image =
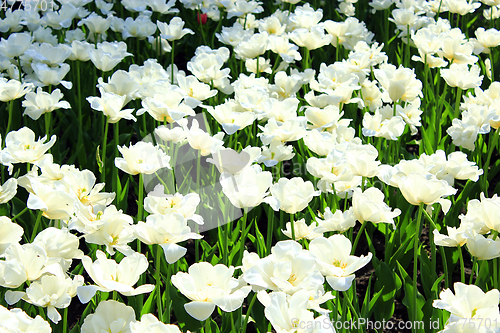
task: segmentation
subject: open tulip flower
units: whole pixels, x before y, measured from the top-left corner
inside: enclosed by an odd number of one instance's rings
[[[44,275],[39,280],[32,283],[26,290],[26,292],[21,292],[17,291],[13,292],[9,291],[6,295],[6,300],[9,304],[13,304],[19,301],[21,298],[25,301],[34,305],[47,308],[47,315],[51,321],[56,324],[63,318],[55,308],[67,308],[70,304],[71,300],[76,294],[76,289],[83,284],[84,281],[82,276],[78,275],[74,277],[74,279],[51,275]]]
[[[449,289],[444,290],[439,294],[440,298],[434,301],[432,305],[436,308],[445,310],[451,313],[447,325],[458,323],[463,319],[467,319],[474,323],[475,329],[488,328],[483,322],[487,317],[492,321],[497,321],[500,317],[499,306],[500,294],[497,289],[493,289],[485,293],[478,287],[474,285],[468,285],[458,282],[454,286],[455,294]]]
[[[233,277],[235,268],[226,266],[219,264],[214,266],[206,262],[192,264],[188,269],[188,273],[180,272],[172,277],[172,284],[179,289],[181,293],[192,301],[185,304],[184,308],[189,315],[198,320],[203,321],[209,318],[217,305],[223,312],[231,312],[240,308],[245,298],[251,290],[251,286],[241,286],[238,280]]]
[[[130,324],[136,322],[135,313],[133,308],[115,300],[107,300],[99,303],[94,313],[86,317],[81,328],[81,333],[107,332],[114,332],[131,333]]]
[[[20,241],[24,231],[22,227],[17,224],[12,222],[11,219],[3,215],[0,219],[0,255],[4,254],[6,249],[10,246],[11,243],[17,243]]]
[[[186,219],[180,213],[171,213],[163,215],[157,214],[147,216],[146,223],[140,222],[134,226],[135,233],[138,239],[144,243],[149,245],[154,244],[159,244],[163,249],[166,261],[170,264],[174,263],[186,254],[187,249],[178,245],[177,243],[190,239],[199,239],[203,237],[197,233],[193,233],[187,223]]]
[[[117,291],[125,296],[132,296],[151,292],[156,287],[150,284],[142,285],[134,289],[132,286],[137,283],[141,274],[145,272],[148,266],[148,262],[146,258],[143,254],[136,253],[124,258],[118,265],[113,259],[107,259],[105,255],[102,251],[98,250],[96,253],[97,259],[94,263],[89,256],[85,256],[81,259],[85,269],[92,279],[97,285],[82,286],[77,288],[77,293],[78,297],[82,303],[88,303],[98,290],[106,292]]]
[[[269,201],[274,210],[280,209],[290,214],[294,214],[305,209],[314,196],[319,196],[320,191],[315,191],[313,185],[310,181],[304,181],[301,177],[296,177],[291,179],[282,178],[276,183],[270,187],[271,195],[277,201],[273,203],[274,202]]]
[[[52,331],[50,324],[38,315],[34,318],[32,318],[19,308],[8,309],[0,305],[0,330],[4,330],[6,332],[12,331],[19,332],[32,332],[47,333],[51,333]]]
[[[13,169],[13,164],[18,163],[28,163],[35,164],[43,158],[44,154],[56,143],[56,135],[52,136],[49,142],[44,143],[47,139],[46,136],[36,141],[35,140],[35,133],[27,127],[23,127],[17,131],[13,131],[8,133],[5,139],[5,148],[0,153],[0,162],[9,167],[9,173],[11,173]]]
[[[349,239],[342,235],[334,235],[328,238],[320,237],[313,239],[309,245],[311,253],[316,256],[318,264],[321,268],[322,274],[326,276],[326,280],[334,290],[344,291],[349,289],[355,277],[354,272],[360,269],[370,262],[372,258],[371,252],[366,256],[357,257],[350,254],[352,246]]]
[[[396,180],[397,184],[403,195],[411,205],[418,205],[421,203],[428,205],[428,207],[437,202],[441,204],[442,211],[446,214],[450,208],[451,204],[450,200],[442,198],[443,196],[447,196],[455,194],[458,191],[452,187],[445,181],[436,179],[431,175],[427,175],[416,173],[412,173],[405,177],[397,177]]]
[[[372,187],[367,189],[363,192],[358,188],[354,189],[353,200],[353,212],[357,220],[362,223],[366,221],[374,223],[389,223],[396,227],[393,219],[401,214],[401,210],[396,208],[392,212],[390,207],[384,202],[384,195],[379,189]]]
[[[151,143],[142,142],[132,145],[128,148],[124,146],[122,147],[118,147],[118,149],[122,154],[124,158],[116,158],[115,163],[116,167],[131,175],[144,174],[152,174],[162,168],[166,168],[170,169],[170,157],[165,154],[159,147],[156,147]]]
[[[0,333],[186,333],[310,333],[411,331],[415,333],[500,333],[500,0],[82,0],[1,0],[0,13],[0,304],[10,304],[9,310],[0,305]],[[70,303],[75,295],[85,306]]]

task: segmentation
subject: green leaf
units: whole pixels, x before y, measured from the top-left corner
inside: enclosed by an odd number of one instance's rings
[[[371,293],[371,282],[373,275],[371,273],[368,283],[365,295],[365,297],[362,304],[361,313],[361,317],[364,318],[370,318],[371,314],[370,309],[371,311],[371,301],[370,297]],[[381,294],[380,292],[378,297],[377,295],[377,299]]]
[[[420,266],[420,270],[421,274],[420,275],[422,283],[423,288],[426,298],[433,298],[434,296],[432,292],[431,287],[436,280],[437,276],[435,269],[433,269],[431,262],[427,256],[426,252],[421,250],[420,253],[419,260]]]
[[[440,283],[445,277],[444,273],[443,275],[442,275],[437,279],[435,281],[431,288],[431,292],[432,291],[437,293],[438,292],[438,288]]]
[[[72,329],[71,329],[69,333],[76,333],[80,332],[80,326],[77,324],[76,323]]]
[[[390,319],[394,312],[395,308],[394,301],[397,289],[395,278],[395,272],[384,262],[380,262],[376,270],[375,269],[375,274],[377,277],[374,288],[375,294],[374,299],[377,299],[376,304],[377,311],[374,312],[376,320]]]
[[[255,226],[257,245],[257,250],[258,254],[261,258],[265,256],[266,248],[265,242],[264,238],[262,234],[259,230],[258,227],[256,219],[255,221]]]
[[[82,325],[84,320],[87,316],[87,315],[91,313],[93,309],[93,300],[91,300],[87,305],[85,309],[82,314],[81,318],[80,319],[80,325]]]
[[[398,249],[390,259],[389,263],[390,267],[395,267],[396,265],[400,260],[409,248],[413,245],[410,241],[412,240],[411,238],[407,238],[399,247]]]
[[[152,292],[151,292],[142,309],[140,313],[140,316],[144,315],[144,314],[152,312],[151,310],[153,306],[153,298],[154,300],[156,293],[157,295],[156,290]]]
[[[253,243],[255,243],[256,238],[252,234],[248,234],[247,236],[249,240]]]
[[[0,204],[0,216],[6,216],[10,215],[10,205],[7,203],[3,203],[5,204]]]
[[[189,330],[193,332],[199,330],[203,323],[191,317],[185,310],[184,306],[187,302],[185,298],[180,296],[176,288],[169,288],[170,298],[172,302],[172,309],[178,322],[183,324],[182,331]]]
[[[129,185],[130,177],[127,177],[127,180],[125,185],[122,189],[121,181],[120,179],[117,183],[117,189],[119,194],[118,203],[119,207],[121,207],[120,205],[128,195]],[[125,203],[126,205],[126,202]]]
[[[433,131],[432,130],[428,130],[422,129],[422,139],[424,146],[424,151],[426,154],[430,154],[434,153],[433,143],[434,141]]]
[[[437,309],[432,306],[434,299],[432,298],[427,300],[422,308],[423,314],[423,319],[424,317],[423,323],[425,328],[424,328],[426,332],[432,331],[431,322],[437,319],[435,314],[439,311],[443,311]]]
[[[416,318],[413,318],[414,314],[414,308],[413,310],[414,302],[414,286],[412,280],[402,266],[397,261],[398,270],[402,279],[404,289],[405,293],[405,296],[402,301],[403,305],[407,307],[410,320],[415,321],[421,321],[423,318],[423,313],[422,309],[425,304],[425,300],[423,296],[417,291],[417,301]]]
[[[479,268],[479,272],[474,284],[484,290],[487,290],[492,289],[487,287],[487,285],[493,275],[492,271],[490,270],[490,266],[488,261],[484,260],[479,260],[481,261],[478,261]]]
[[[370,251],[373,255],[372,260],[372,264],[375,270],[378,266],[379,265],[379,261],[376,257],[376,252],[370,237],[368,233],[365,228],[365,234],[368,245]]]
[[[102,170],[103,166],[102,160],[100,156],[100,145],[98,145],[96,151],[96,159],[98,166],[100,174],[101,172],[102,174]]]
[[[207,319],[210,320],[210,324],[211,332],[214,333],[220,333],[220,330],[216,322],[211,318]]]
[[[214,255],[217,249],[217,244],[213,245],[215,246],[210,246],[210,244],[204,240],[202,239],[199,241],[203,251],[202,252],[202,260],[205,260],[215,265],[219,262],[219,258],[218,257]]]
[[[240,247],[241,246],[243,246],[241,240],[241,238],[232,248],[229,255],[229,263],[233,263],[233,259],[235,255],[239,253]]]
[[[269,323],[264,313],[264,306],[258,301],[257,300],[254,304],[253,308],[251,310],[251,317],[254,318],[255,322],[253,323],[257,329],[258,332],[268,332],[268,325]],[[247,298],[248,299],[252,299],[254,294],[252,291]],[[247,328],[247,332],[252,330],[249,328],[251,324],[248,324]]]

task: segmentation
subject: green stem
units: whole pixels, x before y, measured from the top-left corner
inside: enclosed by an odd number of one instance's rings
[[[481,182],[483,192],[487,192],[488,186],[488,180],[489,166],[493,151],[498,143],[499,133],[500,133],[500,129],[495,129],[497,130],[493,133],[490,132],[489,137],[488,150],[488,154],[487,159],[484,165],[483,164],[484,175]]]
[[[442,258],[443,264],[442,262],[443,268],[443,273],[445,276],[445,289],[449,288],[449,280],[448,267],[447,263],[446,254],[443,247],[440,247],[440,253]]]
[[[490,58],[491,72],[491,82],[494,82],[494,77],[495,79],[494,73],[494,69],[493,52],[493,48],[490,48],[490,56],[489,54]]]
[[[230,222],[228,222],[227,224],[226,222],[225,233],[224,237],[225,239],[224,256],[223,261],[226,266],[228,266],[230,265],[229,260],[229,247],[230,229]]]
[[[198,10],[199,22],[200,26],[200,30],[201,32],[204,45],[207,45],[205,34],[204,28],[202,23],[201,14],[202,16],[201,10]],[[201,8],[201,5],[200,6]],[[245,27],[244,28],[245,30]]]
[[[475,269],[476,271],[477,263],[477,257],[474,256],[473,258],[472,269],[471,274],[469,278],[469,285],[471,285],[473,280]],[[476,280],[477,282],[477,277]]]
[[[411,26],[407,25],[407,41],[406,46],[405,63],[405,67],[409,67],[411,55],[410,57],[410,27]]]
[[[112,186],[113,192],[117,193],[117,203],[119,207],[120,202],[119,201],[122,193],[118,193],[118,187],[117,185],[120,181],[118,177],[118,169],[117,167],[113,165],[113,171]],[[114,154],[114,158],[116,158],[119,156],[119,152],[117,147],[119,146],[119,122],[116,122],[114,126],[114,148],[113,146]]]
[[[291,226],[292,240],[295,240],[295,234],[294,219],[294,215],[292,214],[290,214],[290,222]]]
[[[13,221],[25,213],[28,209],[28,207],[25,207],[23,210],[12,218],[11,221]]]
[[[159,34],[158,34],[155,39],[156,47],[156,56],[158,63],[160,63],[161,45],[161,38]]]
[[[200,187],[201,179],[200,180],[201,174],[200,176],[201,168],[201,150],[198,150],[197,167],[196,172],[197,176],[196,181],[196,187],[195,191],[199,191]],[[197,263],[199,260],[199,249],[200,243],[199,239],[195,239],[195,258]],[[196,229],[196,233],[199,233],[197,229],[198,229],[198,225],[197,223],[195,227]]]
[[[68,328],[68,322],[67,324],[68,318],[68,307],[66,307],[65,309],[64,307],[63,314],[63,333],[66,333]]]
[[[437,13],[437,17],[439,17],[440,12],[442,4],[442,0],[440,0]]]
[[[11,127],[13,115],[13,106],[14,100],[10,100],[8,103],[8,121],[7,123],[6,136],[9,132]]]
[[[106,162],[106,153],[107,139],[109,123],[109,118],[110,117],[106,116],[106,120],[103,124],[104,127],[103,131],[104,133],[102,139],[102,158],[102,167],[101,178],[101,182],[105,183]]]
[[[273,209],[269,206],[267,207],[268,211],[268,226],[267,230],[266,247],[266,255],[269,255],[270,253],[272,241],[274,226],[274,213]]]
[[[456,101],[455,105],[455,109],[454,118],[458,118],[459,116],[459,110],[462,93],[462,89],[458,87],[457,88]]]
[[[443,262],[443,269],[445,277],[445,288],[449,288],[449,281],[448,268],[447,264],[446,255],[443,247],[440,247],[440,252]],[[432,218],[427,212],[426,210],[423,210],[424,216],[426,217],[430,224],[430,229],[429,231],[430,235],[433,235],[433,230],[437,228]],[[436,245],[432,238],[431,243],[431,254],[432,258],[435,258],[435,254],[436,250],[435,249]],[[433,267],[435,267],[434,265],[433,263]]]
[[[337,62],[340,61],[339,56],[339,50],[340,46],[339,41],[339,37],[336,37],[337,41],[336,48],[336,60]]]
[[[139,187],[138,204],[137,221],[142,221],[143,217],[143,203],[144,181],[144,177],[142,173],[140,173],[139,176]]]
[[[257,56],[256,63],[256,77],[259,78],[260,78],[260,71],[259,60],[260,56]]]
[[[79,130],[78,135],[79,140],[77,140],[83,144],[83,128],[82,107],[82,97],[81,92],[80,71],[80,61],[76,61],[77,84],[77,100],[78,120],[78,126]]]
[[[367,223],[366,221],[361,223],[361,226],[357,234],[353,245],[351,251],[351,255],[354,255],[356,248],[360,238],[363,233],[365,228],[366,228],[366,223]]]
[[[166,286],[165,296],[166,302],[167,316],[165,319],[165,323],[169,324],[170,323],[171,311],[170,298],[170,294],[169,290],[170,288],[170,284],[172,272],[172,265],[167,265],[167,269]]]
[[[215,49],[215,43],[214,45],[215,39],[215,32],[219,32],[222,25],[223,18],[225,18],[224,12],[222,12],[215,31],[212,35],[211,45],[212,49]],[[200,23],[202,23],[201,16],[200,14]]]
[[[497,289],[498,281],[498,258],[495,258],[491,261],[493,261],[493,285],[495,289]],[[493,235],[492,240],[495,241],[498,236],[498,231],[494,230],[492,230]]]
[[[32,243],[34,239],[37,234],[37,231],[39,227],[41,220],[42,215],[42,211],[40,210],[37,217],[33,231],[31,237],[30,243]]]
[[[498,258],[494,258],[493,261],[493,287],[496,289],[498,289]]]
[[[306,69],[310,68],[310,63],[309,65],[310,57],[310,50],[306,47],[304,47],[304,57],[303,68],[303,72]]]
[[[254,293],[254,296],[253,296],[249,306],[248,306],[246,315],[245,316],[244,323],[243,323],[241,332],[244,333],[246,332],[246,328],[248,323],[248,319],[250,315],[250,313],[257,298],[257,293]]]
[[[459,245],[458,244],[458,249],[460,262],[461,272],[461,283],[465,283],[465,271],[463,255],[461,246]]]
[[[174,55],[175,45],[175,41],[172,41],[171,52],[171,83],[173,86],[174,82]]]
[[[19,80],[22,84],[22,69],[21,65],[20,56],[17,57],[18,63],[19,79]]]
[[[420,229],[422,214],[424,210],[424,203],[420,203],[418,212],[417,217],[415,230],[414,241],[413,269],[413,298],[414,296],[413,303],[413,320],[416,320],[418,311],[417,304],[417,295],[418,291],[417,286],[417,281],[418,259],[419,245]]]
[[[349,291],[350,290],[343,292],[344,299],[347,300],[347,304],[350,309],[352,313],[355,316],[356,322],[359,318],[359,316],[357,312],[352,304],[352,303],[348,295]]]
[[[247,213],[248,209],[246,208],[244,208],[244,212],[243,217],[241,223],[241,233],[242,237],[240,241],[239,257],[242,258],[243,258],[243,254],[245,246],[246,235],[246,231],[247,219],[248,218]]]
[[[51,117],[51,112],[46,112],[44,116],[45,120],[45,132],[48,138],[50,139],[50,135]]]
[[[158,316],[159,322],[163,322],[162,298],[161,291],[161,258],[163,255],[162,247],[158,244],[157,247],[157,251],[155,260],[156,278],[157,303]]]
[[[388,46],[389,36],[389,13],[390,9],[388,8],[384,10],[384,38],[383,36],[384,45],[387,49]]]

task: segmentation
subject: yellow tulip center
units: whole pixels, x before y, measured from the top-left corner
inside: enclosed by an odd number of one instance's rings
[[[338,267],[342,269],[345,269],[347,267],[347,263],[342,263],[342,261],[337,259],[333,261],[333,265],[336,267]]]
[[[112,243],[111,241],[110,246],[113,246],[117,244],[118,242],[118,240],[119,236],[113,236],[112,234]]]

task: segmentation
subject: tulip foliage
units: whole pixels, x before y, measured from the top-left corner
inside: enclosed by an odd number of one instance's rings
[[[205,333],[266,332],[364,332],[369,331],[458,332],[500,332],[500,153],[500,50],[500,1],[482,0],[256,1],[252,0],[71,0],[3,1],[0,14],[0,265],[0,332],[141,332],[201,332]]]

